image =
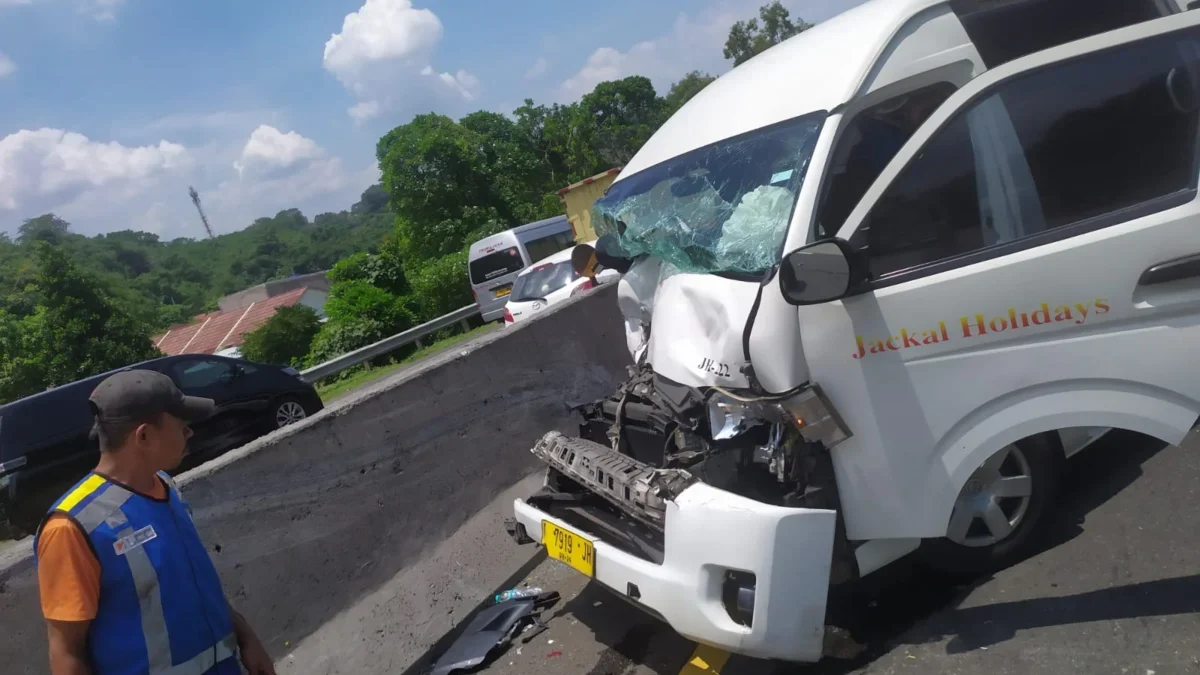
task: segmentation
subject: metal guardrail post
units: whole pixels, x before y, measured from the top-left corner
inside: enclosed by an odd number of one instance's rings
[[[467,329],[467,320],[479,313],[478,305],[469,305],[398,334],[379,341],[307,369],[300,373],[301,379],[310,383],[337,373],[408,344],[416,342],[421,338],[459,322]]]

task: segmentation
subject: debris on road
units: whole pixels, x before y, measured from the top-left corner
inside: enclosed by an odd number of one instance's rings
[[[557,592],[551,591],[504,601],[490,605],[479,612],[441,657],[436,660],[428,675],[448,675],[455,672],[472,670],[485,663],[495,651],[507,647],[514,638],[532,625],[535,629],[522,641],[526,643],[547,628],[541,617],[542,612],[556,603],[560,597]]]

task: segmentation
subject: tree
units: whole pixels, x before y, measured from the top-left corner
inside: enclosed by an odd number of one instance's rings
[[[69,224],[65,221],[53,214],[46,214],[38,217],[25,220],[18,230],[18,243],[30,245],[38,241],[52,244],[59,244],[63,242],[69,233]]]
[[[631,76],[620,80],[603,82],[581,100],[579,110],[579,123],[592,133],[592,142],[598,155],[611,167],[626,164],[666,119],[667,110],[665,102],[656,93],[649,79],[641,76]]]
[[[731,28],[723,52],[725,58],[733,60],[735,66],[740,65],[754,56],[779,43],[812,27],[812,25],[798,18],[794,23],[790,18],[790,12],[777,0],[761,7],[759,13],[762,24],[760,29],[759,19],[752,19],[736,22]]]
[[[80,271],[63,250],[40,241],[35,249],[38,268],[34,283],[38,293],[39,303],[35,312],[17,321],[8,314],[0,319],[0,402],[9,400],[155,357],[161,355],[149,338],[148,327],[137,321],[113,302],[93,277]]]
[[[381,212],[387,210],[388,200],[388,195],[381,185],[376,184],[369,187],[362,194],[359,202],[355,204],[351,207],[351,213],[357,215],[368,215]]]
[[[692,98],[717,78],[700,71],[692,71],[672,85],[665,99],[665,104],[669,115],[677,111]]]
[[[442,115],[424,114],[388,132],[378,145],[378,158],[383,176],[383,182],[396,212],[396,226],[406,258],[430,260],[461,249],[468,244],[467,236],[486,222],[497,231],[513,224],[515,216],[505,203],[497,198],[493,190],[494,176],[487,158],[487,147],[481,136]]]
[[[300,365],[310,349],[314,338],[321,328],[321,323],[316,311],[305,305],[296,305],[280,307],[273,316],[255,330],[245,334],[240,351],[245,358],[260,362],[276,364]]]

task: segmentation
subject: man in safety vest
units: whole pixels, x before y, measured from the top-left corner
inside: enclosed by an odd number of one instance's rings
[[[191,432],[188,424],[208,418],[214,410],[213,400],[185,396],[166,375],[146,370],[128,370],[107,377],[89,397],[102,454],[96,468],[53,505],[34,539],[42,607],[48,626],[51,675],[169,674],[174,675],[241,675],[238,659],[252,675],[275,675],[272,661],[251,627],[226,601],[218,575],[191,520],[190,510],[166,472],[181,464]]]

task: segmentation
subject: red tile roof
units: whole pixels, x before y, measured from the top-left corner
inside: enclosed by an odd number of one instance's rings
[[[309,288],[304,287],[250,305],[226,312],[215,312],[197,316],[194,323],[180,326],[172,326],[166,333],[151,338],[166,356],[188,353],[211,354],[226,348],[242,344],[246,333],[253,331],[273,316],[279,307],[295,305]]]

